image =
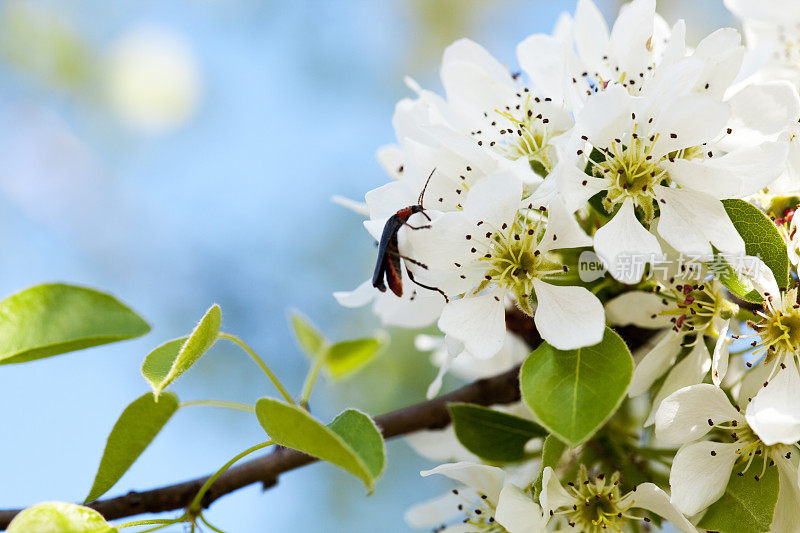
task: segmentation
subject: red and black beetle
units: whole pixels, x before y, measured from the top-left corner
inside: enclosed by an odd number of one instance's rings
[[[435,171],[435,168],[429,176],[419,196],[417,204],[400,209],[388,219],[384,227],[379,244],[378,257],[372,281],[373,286],[382,292],[386,291],[387,284],[392,292],[399,297],[403,295],[402,278],[402,260],[408,261],[427,270],[427,266],[409,257],[404,256],[400,253],[398,245],[398,232],[404,225],[414,230],[429,229],[430,225],[413,226],[407,222],[413,214],[420,213],[430,222],[430,218],[426,213],[422,204],[426,188]],[[410,270],[406,266],[406,271],[411,281],[420,287],[439,292],[449,302],[444,292],[437,288],[425,285],[415,280]]]

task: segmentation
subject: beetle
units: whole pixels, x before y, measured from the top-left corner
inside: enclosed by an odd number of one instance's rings
[[[432,228],[430,224],[415,226],[407,223],[411,216],[420,212],[430,223],[431,219],[425,212],[423,205],[423,200],[426,188],[436,169],[434,169],[429,176],[420,194],[416,205],[407,206],[399,210],[386,221],[379,244],[377,261],[372,281],[373,286],[381,292],[385,292],[387,283],[392,292],[399,297],[403,295],[402,278],[402,260],[405,260],[422,268],[427,269],[426,265],[400,253],[398,243],[398,232],[404,226],[417,230]],[[438,292],[449,302],[448,296],[440,289],[423,284],[415,280],[410,270],[406,266],[406,271],[410,280],[421,287]]]

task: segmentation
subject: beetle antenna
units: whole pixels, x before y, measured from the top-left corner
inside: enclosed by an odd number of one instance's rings
[[[424,195],[431,178],[437,169],[435,167],[431,172],[427,179],[423,188],[418,198],[418,205],[422,206]]]

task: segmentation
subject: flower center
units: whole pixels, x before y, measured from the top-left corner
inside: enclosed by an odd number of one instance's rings
[[[606,195],[602,200],[603,207],[607,213],[612,213],[628,199],[633,201],[634,207],[638,208],[643,217],[644,222],[648,223],[652,221],[656,213],[655,185],[670,185],[671,181],[663,163],[677,159],[689,159],[702,157],[701,147],[692,147],[668,153],[657,157],[653,155],[653,149],[660,134],[655,133],[645,137],[637,133],[639,124],[634,123],[630,129],[630,135],[625,139],[615,138],[609,146],[604,147],[594,146],[587,163],[587,173],[607,181]],[[582,136],[583,141],[589,141],[588,137]],[[583,154],[582,149],[577,154]]]
[[[624,506],[620,505],[619,474],[615,472],[608,480],[603,474],[599,474],[592,479],[588,475],[586,468],[582,465],[579,479],[577,483],[568,483],[568,491],[576,500],[571,509],[558,512],[566,517],[570,526],[585,533],[599,533],[610,530],[615,531],[622,531],[629,520],[642,520],[627,513],[630,506]]]
[[[797,302],[797,288],[782,293],[779,297],[768,295],[764,311],[756,313],[763,319],[759,322],[747,324],[754,329],[761,341],[753,341],[752,346],[758,347],[755,353],[764,356],[764,362],[768,363],[778,357],[798,353],[800,349],[800,306]]]
[[[524,157],[528,159],[533,170],[544,177],[549,173],[553,166],[550,140],[565,131],[560,124],[562,120],[558,117],[559,111],[552,103],[552,99],[533,96],[527,88],[515,94],[515,100],[509,105],[485,112],[486,131],[480,130],[471,132],[481,146],[488,146],[504,157],[514,160]]]
[[[472,291],[477,294],[493,284],[499,286],[514,294],[521,309],[528,314],[533,315],[530,298],[533,293],[533,280],[550,278],[563,275],[568,269],[545,258],[538,248],[545,232],[546,218],[544,211],[531,210],[529,216],[519,213],[511,225],[505,223],[499,228],[489,228],[487,223],[479,222],[478,226],[487,231],[482,235],[467,234],[465,238],[473,242],[471,252],[476,256],[475,265],[484,272],[484,280]]]
[[[714,318],[720,318],[726,320],[731,318],[738,312],[738,306],[726,299],[720,291],[715,289],[713,282],[705,284],[689,284],[677,285],[671,292],[676,302],[675,306],[662,312],[661,314],[674,315],[673,326],[674,331],[701,332],[709,328],[713,328]]]

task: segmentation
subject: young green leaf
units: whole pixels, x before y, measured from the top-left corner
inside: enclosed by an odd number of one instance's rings
[[[328,427],[312,417],[305,409],[270,398],[262,398],[256,402],[256,412],[259,422],[273,441],[280,445],[297,450],[331,463],[361,479],[371,493],[385,466],[385,451],[384,442],[379,430],[368,416],[358,411],[350,409],[343,412]]]
[[[290,313],[289,319],[297,341],[299,346],[307,355],[313,359],[324,355],[330,343],[320,331],[311,323],[309,319],[297,311]]]
[[[111,430],[93,485],[85,502],[94,501],[108,491],[124,474],[147,447],[179,408],[178,397],[171,393],[164,393],[157,401],[153,393],[147,393],[134,401],[125,409]]]
[[[615,412],[624,397],[633,373],[633,359],[623,340],[611,328],[606,328],[602,341],[596,345],[573,350],[562,351],[544,343],[531,353],[521,367],[520,381],[522,398],[539,420],[547,429],[572,447],[582,444]]]
[[[725,209],[734,226],[745,242],[745,250],[748,255],[760,257],[767,267],[771,269],[779,287],[787,287],[789,283],[789,262],[786,243],[774,223],[758,208],[743,200],[735,199],[722,200]]]
[[[712,260],[706,263],[708,270],[735,296],[747,302],[756,303],[761,303],[764,299],[751,282],[745,277],[740,275],[727,261],[724,257],[715,251],[714,255]]]
[[[540,471],[537,478],[534,483],[534,497],[537,499],[542,489],[543,477],[544,469],[549,466],[555,470],[561,458],[567,447],[563,442],[553,435],[548,435],[544,442],[542,450],[542,462]]]
[[[163,344],[148,354],[142,364],[142,374],[151,386],[157,398],[161,391],[193,365],[217,340],[221,322],[221,312],[219,306],[215,304],[209,309],[188,338],[182,339],[176,339]]]
[[[725,492],[721,498],[709,507],[699,524],[702,529],[719,531],[723,533],[759,533],[769,531],[778,497],[779,487],[778,468],[773,466],[766,469],[765,473],[756,481],[751,471],[742,476],[737,475],[739,470],[735,468],[730,478]]]
[[[463,403],[455,403],[448,405],[456,436],[461,444],[474,454],[488,461],[501,462],[510,462],[523,460],[525,456],[524,446],[532,438],[547,436],[547,432],[533,422],[526,419],[478,405]]]
[[[372,337],[338,342],[329,347],[325,355],[325,368],[332,379],[340,379],[353,374],[371,361],[383,350],[387,343],[385,337]]]
[[[101,514],[90,508],[70,503],[58,502],[46,502],[29,507],[18,514],[9,525],[6,533],[118,533],[118,529],[108,524]]]
[[[149,325],[133,311],[112,296],[87,288],[55,283],[36,286],[13,295],[0,302],[0,364],[21,363],[100,345],[142,336],[150,330]]]

